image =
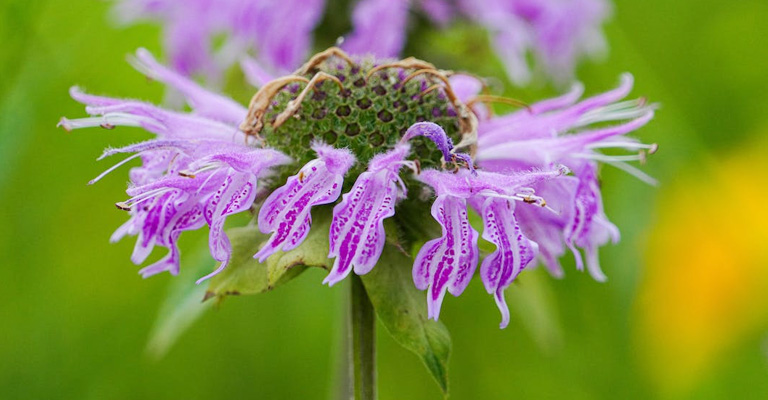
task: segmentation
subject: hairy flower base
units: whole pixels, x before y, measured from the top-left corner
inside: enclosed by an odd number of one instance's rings
[[[497,247],[480,264],[480,278],[502,313],[501,327],[508,325],[509,313],[503,291],[538,258],[556,275],[563,274],[557,260],[568,248],[575,254],[579,270],[585,266],[598,281],[606,279],[598,264],[597,249],[605,243],[618,240],[618,231],[604,214],[597,176],[598,160],[646,177],[625,161],[640,160],[657,149],[624,136],[652,119],[654,106],[641,101],[621,101],[633,86],[631,76],[625,74],[618,89],[580,101],[581,87],[577,85],[570,93],[507,115],[491,116],[480,102],[499,99],[478,94],[484,84],[471,76],[450,74],[420,60],[383,61],[352,58],[334,47],[313,57],[295,73],[266,82],[254,96],[247,110],[224,96],[210,92],[157,63],[146,51],[140,49],[133,63],[146,75],[172,86],[186,97],[192,113],[169,111],[144,102],[87,95],[74,88],[70,94],[85,105],[90,118],[60,121],[66,129],[94,126],[139,126],[157,135],[157,139],[105,152],[105,156],[121,153],[135,153],[97,177],[92,183],[132,158],[141,157],[142,165],[131,170],[127,201],[118,203],[131,217],[113,236],[139,235],[132,260],[141,264],[156,244],[169,249],[169,256],[141,271],[145,277],[162,271],[179,272],[179,253],[176,244],[182,231],[210,226],[210,253],[221,265],[203,280],[227,268],[233,249],[223,228],[227,215],[258,209],[258,228],[271,236],[254,256],[262,263],[272,255],[299,247],[312,228],[312,207],[334,204],[330,226],[328,256],[334,261],[324,282],[333,285],[351,273],[366,274],[376,267],[388,239],[410,254],[422,242],[413,266],[414,285],[427,292],[428,317],[438,319],[445,292],[458,296],[466,289],[482,258],[477,244],[481,237]],[[635,155],[609,156],[598,153],[604,147],[632,151]],[[422,227],[429,212],[442,229],[438,233]],[[390,217],[401,236],[388,238],[383,225]],[[482,217],[482,227],[471,227],[469,216],[473,210]]]

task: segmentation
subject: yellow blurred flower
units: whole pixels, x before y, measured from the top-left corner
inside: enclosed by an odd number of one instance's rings
[[[640,287],[636,306],[635,330],[638,356],[653,380],[666,395],[683,395],[716,370],[719,362],[741,343],[763,333],[768,325],[768,142],[764,141],[750,146],[689,173],[666,180],[667,189],[662,191],[658,210],[658,222],[651,234],[645,269],[645,277]]]

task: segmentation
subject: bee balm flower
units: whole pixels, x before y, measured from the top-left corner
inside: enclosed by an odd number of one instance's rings
[[[502,328],[510,319],[503,291],[539,256],[552,270],[566,246],[578,256],[584,248],[590,273],[602,280],[595,250],[609,238],[617,239],[617,231],[603,214],[595,170],[598,160],[619,165],[635,156],[603,156],[597,149],[612,147],[634,150],[650,148],[623,136],[649,121],[653,108],[637,101],[619,102],[631,88],[631,77],[625,76],[619,89],[578,102],[580,87],[560,98],[544,101],[509,115],[493,116],[478,103],[496,99],[476,93],[483,84],[471,77],[446,73],[424,61],[411,58],[398,61],[350,56],[335,47],[319,53],[293,73],[266,82],[253,97],[248,109],[221,95],[213,93],[156,63],[147,52],[140,49],[134,63],[141,71],[185,94],[191,113],[169,111],[147,103],[87,95],[74,88],[71,96],[87,105],[88,118],[60,121],[64,128],[138,126],[158,136],[149,141],[108,151],[104,154],[133,153],[143,164],[131,170],[128,199],[117,206],[129,212],[129,221],[114,234],[114,240],[128,234],[138,236],[132,261],[142,263],[155,244],[169,249],[168,257],[140,271],[145,277],[162,271],[179,272],[179,254],[176,244],[181,232],[209,225],[209,250],[220,266],[202,280],[226,269],[233,250],[222,226],[229,215],[253,210],[260,230],[270,237],[254,256],[261,262],[273,255],[301,246],[312,228],[312,208],[320,208],[331,215],[328,255],[332,260],[325,283],[334,285],[352,273],[364,275],[376,267],[388,239],[407,249],[423,243],[414,259],[413,277],[416,287],[427,291],[428,317],[438,319],[445,292],[460,296],[473,277],[482,256],[477,244],[481,237],[497,247],[480,264],[480,277],[502,313]],[[431,237],[390,238],[384,222],[390,221],[402,231],[417,225],[428,225],[430,212],[440,229]],[[591,123],[626,120],[623,124],[586,129]],[[424,219],[400,218],[397,211],[405,208]],[[473,227],[468,216],[479,212],[483,226]]]

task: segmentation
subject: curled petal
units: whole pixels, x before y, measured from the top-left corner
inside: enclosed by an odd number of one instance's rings
[[[332,203],[339,197],[342,189],[344,176],[355,160],[354,156],[347,150],[334,149],[330,146],[315,144],[315,150],[318,154],[318,158],[307,163],[298,174],[288,178],[286,184],[272,192],[261,207],[258,218],[259,229],[264,233],[273,233],[266,245],[259,250],[254,257],[262,262],[271,255],[280,250],[287,251],[296,247],[305,239],[312,222],[310,212],[312,207],[318,205]]]
[[[449,195],[442,195],[437,197],[432,206],[432,215],[442,227],[442,237],[428,241],[420,250],[414,262],[413,277],[416,287],[421,290],[427,290],[428,317],[437,320],[440,312],[442,301],[447,291],[456,296],[462,293],[468,284],[476,268],[479,256],[477,245],[478,235],[469,223],[465,199]]]
[[[348,275],[352,269],[359,275],[369,272],[378,260],[385,244],[385,236],[383,220],[394,215],[394,207],[401,190],[402,182],[397,174],[409,149],[407,145],[397,147],[388,153],[382,154],[371,160],[368,171],[360,174],[351,190],[343,196],[342,201],[334,208],[329,237],[330,243],[329,258],[336,258],[331,271],[323,282],[332,285],[340,281]]]
[[[401,142],[406,142],[415,137],[423,136],[434,142],[443,155],[445,161],[451,162],[451,152],[453,149],[453,144],[451,139],[439,125],[431,122],[421,122],[411,125],[401,139]]]
[[[206,142],[199,142],[193,153],[204,153],[229,149],[230,153],[220,152],[204,157],[209,164],[209,168],[196,175],[163,173],[141,185],[131,187],[126,191],[133,197],[117,206],[130,209],[131,219],[113,234],[112,241],[118,240],[127,234],[139,234],[131,260],[138,264],[144,261],[156,244],[165,247],[171,251],[166,257],[139,272],[146,277],[165,271],[178,274],[179,254],[176,244],[182,231],[201,228],[206,222],[210,227],[209,243],[212,256],[221,263],[220,268],[206,279],[227,266],[231,251],[229,241],[223,231],[223,225],[227,216],[249,209],[254,201],[257,179],[261,171],[285,161],[287,157],[273,150],[256,149],[228,144],[211,144],[208,150],[204,149]],[[146,144],[135,145],[118,151],[143,151],[157,152],[156,146],[171,146],[173,141],[153,141],[146,150]],[[150,164],[156,162],[152,157],[155,153],[146,156]],[[163,150],[159,150],[162,160],[167,160]],[[243,163],[248,164],[247,168],[239,168]]]
[[[504,291],[524,268],[533,260],[538,246],[523,235],[513,213],[514,203],[507,200],[496,198],[487,198],[484,202],[481,209],[484,225],[483,238],[496,245],[497,249],[483,260],[480,270],[480,274],[485,287],[489,294],[493,294],[502,316],[500,327],[505,328],[509,322],[509,311],[504,296]]]
[[[238,172],[231,169],[217,190],[210,195],[204,207],[204,217],[210,228],[209,241],[210,252],[214,259],[222,263],[215,271],[197,281],[199,283],[217,274],[227,266],[231,255],[231,244],[223,229],[227,216],[244,211],[250,208],[256,195],[256,177],[252,174]]]
[[[597,260],[597,248],[610,240],[616,243],[619,239],[619,231],[605,216],[594,166],[588,165],[581,172],[574,202],[573,215],[566,227],[564,232],[566,244],[573,253],[576,259],[577,269],[582,270],[584,265],[581,255],[575,246],[584,248],[587,254],[588,270],[595,280],[605,281],[606,277],[601,270]]]
[[[170,191],[156,197],[147,208],[141,207],[137,213],[131,217],[136,218],[140,223],[137,240],[131,257],[131,261],[136,264],[140,264],[146,260],[158,239],[159,234],[167,222],[172,218],[175,213],[175,201],[180,192]]]
[[[565,253],[566,249],[563,232],[565,227],[572,218],[575,195],[579,182],[577,178],[570,176],[560,177],[560,178],[544,182],[535,186],[536,193],[546,199],[548,204],[555,212],[537,207],[515,207],[515,216],[526,237],[538,244],[539,249],[538,254],[540,259],[551,275],[558,278],[562,277],[564,273],[558,259]]]
[[[173,275],[177,275],[179,271],[180,252],[177,245],[178,239],[181,233],[186,230],[193,230],[198,229],[204,225],[205,221],[203,217],[203,207],[196,199],[192,198],[182,204],[173,218],[166,226],[161,233],[160,242],[169,249],[169,253],[162,259],[140,270],[139,273],[145,278],[161,272],[168,271]]]

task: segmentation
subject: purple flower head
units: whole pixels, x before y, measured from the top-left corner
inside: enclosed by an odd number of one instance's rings
[[[302,1],[298,0],[192,0],[188,1],[174,0],[121,0],[114,9],[115,16],[123,23],[133,23],[143,20],[158,21],[163,27],[163,45],[169,56],[173,68],[184,75],[201,74],[215,81],[219,80],[224,70],[250,52],[269,70],[275,73],[285,73],[297,67],[307,54],[312,42],[312,33],[323,12],[325,2],[321,0]],[[214,48],[214,37],[224,34],[225,42]]]
[[[458,296],[466,289],[480,264],[479,277],[501,312],[501,328],[510,322],[504,291],[536,258],[558,275],[563,273],[557,260],[569,249],[575,255],[577,269],[586,269],[598,280],[605,280],[597,259],[597,248],[620,237],[604,213],[598,179],[598,163],[612,164],[645,179],[651,179],[625,162],[639,160],[656,149],[626,136],[652,119],[654,107],[641,100],[623,100],[632,88],[631,76],[625,75],[617,89],[579,101],[581,86],[558,98],[543,101],[517,112],[495,117],[481,102],[495,96],[476,97],[483,85],[472,76],[457,74],[450,78],[427,62],[411,59],[391,63],[372,58],[353,58],[335,47],[313,56],[294,74],[267,80],[253,96],[248,110],[227,97],[209,91],[156,62],[146,50],[139,50],[132,62],[140,71],[183,94],[191,112],[172,111],[144,102],[89,95],[73,87],[71,97],[85,104],[90,117],[60,121],[64,128],[135,126],[154,133],[155,139],[107,151],[102,155],[132,154],[94,179],[92,183],[136,157],[142,164],[130,171],[129,199],[116,205],[129,212],[129,220],[114,233],[113,241],[132,234],[138,237],[131,260],[142,264],[156,245],[169,249],[168,256],[140,271],[143,276],[179,271],[180,257],[177,245],[181,232],[209,226],[209,253],[221,264],[201,282],[228,267],[233,250],[223,226],[228,216],[251,211],[265,239],[254,256],[260,263],[309,241],[313,218],[329,217],[328,254],[330,271],[323,282],[333,286],[351,273],[365,275],[378,265],[388,242],[415,256],[412,274],[415,286],[426,291],[428,318],[438,319],[446,292]],[[429,209],[441,232],[433,232],[412,215],[426,215]],[[496,247],[490,254],[482,254],[477,244],[481,237]],[[637,154],[608,156],[599,151],[606,148],[629,150]],[[472,227],[472,213],[478,214],[483,226]],[[394,232],[410,232],[402,237],[386,237]]]

